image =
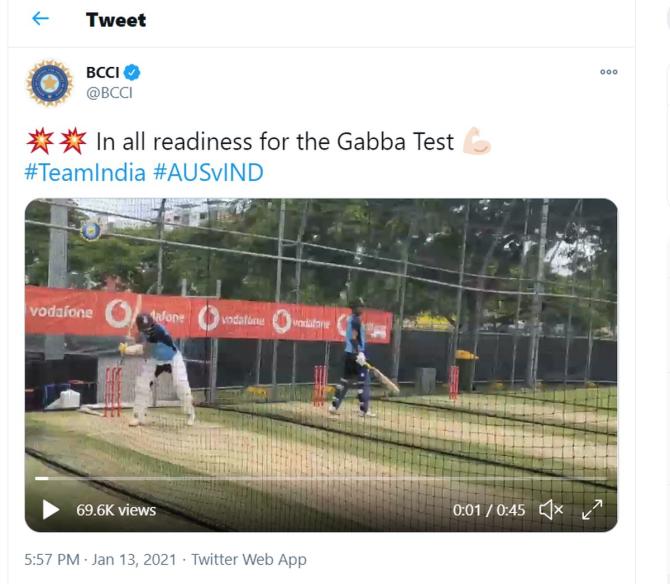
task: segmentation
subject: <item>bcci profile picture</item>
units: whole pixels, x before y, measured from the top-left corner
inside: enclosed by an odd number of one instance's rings
[[[27,83],[27,89],[33,99],[44,106],[58,105],[67,99],[70,95],[72,88],[72,78],[70,72],[62,63],[54,61],[42,61],[33,67],[28,76]]]

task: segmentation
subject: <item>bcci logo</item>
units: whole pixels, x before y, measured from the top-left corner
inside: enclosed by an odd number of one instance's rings
[[[94,222],[90,221],[82,223],[80,230],[80,234],[82,238],[86,241],[92,242],[98,240],[102,234],[102,230],[100,225]]]
[[[27,81],[27,88],[32,97],[39,103],[46,106],[56,105],[64,101],[69,97],[72,87],[72,78],[66,67],[61,63],[54,61],[43,61],[35,66],[29,73]]]

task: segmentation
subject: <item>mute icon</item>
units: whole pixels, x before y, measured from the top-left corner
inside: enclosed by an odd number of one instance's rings
[[[550,499],[544,503],[539,505],[538,509],[539,515],[543,516],[552,521],[555,516],[560,514],[561,516],[563,513],[563,505],[558,505],[554,503],[553,499]]]

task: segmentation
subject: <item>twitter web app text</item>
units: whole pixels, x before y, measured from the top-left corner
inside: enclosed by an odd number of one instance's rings
[[[9,258],[9,362],[25,363],[10,374],[7,396],[10,544],[9,581],[108,582],[152,579],[333,580],[367,573],[397,582],[439,570],[480,583],[502,574],[515,582],[609,579],[632,573],[633,512],[631,495],[634,437],[627,428],[634,364],[617,356],[631,350],[632,289],[617,286],[632,270],[634,246],[618,246],[632,231],[634,196],[634,2],[568,1],[555,6],[522,1],[455,4],[345,1],[331,7],[299,1],[214,4],[198,0],[179,5],[74,2],[37,9],[10,2],[8,46],[8,215],[12,241],[25,249]]]

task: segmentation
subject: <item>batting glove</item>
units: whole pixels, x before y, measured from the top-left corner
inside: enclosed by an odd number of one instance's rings
[[[357,355],[356,360],[357,364],[361,366],[365,366],[366,362],[366,358],[364,353],[360,351]]]
[[[144,351],[144,346],[141,344],[134,344],[125,347],[124,354],[131,356],[139,356],[143,355]]]

